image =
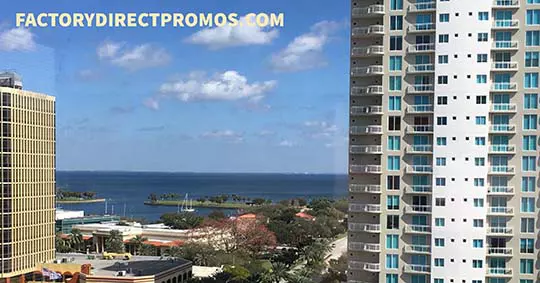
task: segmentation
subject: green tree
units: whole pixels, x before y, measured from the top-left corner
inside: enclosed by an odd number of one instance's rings
[[[108,237],[105,242],[105,250],[108,252],[119,253],[123,253],[125,250],[123,241],[121,233],[117,230],[111,230]]]
[[[69,237],[72,248],[76,251],[80,251],[83,249],[84,243],[83,235],[79,229],[72,229],[72,230]]]
[[[132,244],[134,248],[134,251],[135,255],[140,254],[140,251],[145,242],[149,239],[145,237],[140,236],[142,235],[138,235],[131,239],[130,240],[130,244]]]
[[[203,222],[204,218],[193,213],[185,212],[179,213],[169,213],[163,214],[160,218],[164,224],[174,229],[192,229],[198,227]]]
[[[340,256],[337,260],[335,259],[330,260],[329,265],[330,265],[326,273],[323,274],[321,281],[321,283],[339,283],[347,281],[347,271],[348,265],[346,253],[344,255]]]
[[[308,268],[316,269],[320,269],[324,264],[324,260],[326,256],[331,250],[331,248],[327,240],[318,240],[309,245],[305,247],[301,250],[301,258],[305,261]]]
[[[226,216],[224,212],[220,210],[213,210],[212,212],[208,214],[208,218],[214,220],[221,220],[226,218]]]
[[[264,283],[279,283],[283,280],[287,282],[287,281],[289,277],[289,271],[287,265],[284,264],[280,262],[274,262],[273,261],[271,269],[266,272],[262,275],[261,282]]]
[[[146,256],[156,256],[157,254],[157,249],[155,246],[147,244],[143,244],[140,249],[139,254],[139,255]]]
[[[55,241],[56,251],[61,253],[65,253],[70,252],[72,251],[70,242],[68,238],[65,238],[63,237],[61,232],[58,232],[56,235]]]

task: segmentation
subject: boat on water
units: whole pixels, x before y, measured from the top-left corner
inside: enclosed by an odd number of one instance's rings
[[[192,204],[192,200],[190,200],[187,193],[186,194],[184,200],[183,200],[181,208],[179,206],[179,213],[180,211],[185,212],[195,212],[195,209],[194,209]]]

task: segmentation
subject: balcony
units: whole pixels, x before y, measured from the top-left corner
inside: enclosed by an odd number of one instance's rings
[[[372,106],[355,106],[351,107],[351,111],[350,114],[353,115],[359,115],[357,116],[366,115],[379,115],[383,114],[383,106],[374,105]]]
[[[352,212],[359,212],[376,213],[380,213],[381,211],[381,205],[375,204],[349,204],[349,211]]]
[[[504,186],[489,186],[487,194],[490,195],[513,195],[514,193],[514,187]]]
[[[408,27],[408,32],[411,33],[424,33],[435,32],[435,24],[433,23],[419,23],[417,24],[413,24]]]
[[[431,247],[428,245],[405,245],[404,250],[405,253],[416,254],[429,254],[431,251]]]
[[[349,261],[349,263],[348,268],[352,270],[362,270],[370,272],[379,272],[381,271],[379,263],[369,263],[354,261]]]
[[[517,41],[495,41],[493,44],[492,49],[499,50],[518,50],[519,48],[519,42]]]
[[[348,250],[353,251],[373,252],[380,252],[381,250],[381,245],[379,244],[366,243],[358,242],[352,242],[348,244]]]
[[[433,64],[412,64],[414,65],[409,65],[407,69],[407,72],[412,74],[427,73],[431,73],[435,72],[435,65]]]
[[[432,186],[430,185],[410,185],[412,186],[407,186],[405,189],[405,193],[416,194],[431,194],[432,190]]]
[[[489,131],[491,132],[489,133],[504,134],[512,134],[516,132],[516,128],[515,125],[509,124],[500,124],[498,125],[491,125]]]
[[[409,165],[408,167],[407,165],[405,172],[409,174],[431,174],[432,172],[432,166],[430,165]]]
[[[512,20],[495,20],[492,27],[493,30],[506,30],[519,29],[519,20],[515,20],[511,19]]]
[[[356,47],[352,48],[351,55],[354,57],[365,57],[376,56],[380,56],[384,55],[384,46],[380,45],[372,45],[374,46],[362,47]]]
[[[488,227],[487,234],[489,236],[513,236],[513,229],[510,227]]]
[[[408,87],[407,92],[413,94],[432,93],[434,92],[434,86],[431,84],[419,84],[417,85],[413,85]]]
[[[406,205],[405,208],[405,213],[410,214],[431,214],[432,209],[431,206],[432,205]]]
[[[351,69],[351,76],[355,77],[372,76],[379,75],[383,75],[384,73],[384,69],[382,65],[372,65],[374,66],[362,67],[355,67]]]
[[[412,3],[409,5],[407,10],[410,12],[425,12],[436,11],[436,2],[425,2],[421,3]]]
[[[513,145],[491,145],[489,148],[489,153],[492,154],[515,154],[516,150],[515,146]]]
[[[375,95],[377,96],[385,94],[382,86],[377,86],[373,85],[375,86],[357,87],[352,87],[351,90],[351,96],[370,96]]]
[[[495,9],[501,9],[508,8],[515,9],[519,8],[520,5],[519,0],[494,0],[493,7]]]
[[[353,154],[382,154],[382,146],[378,145],[351,145],[350,148],[350,153]]]
[[[488,215],[499,216],[512,216],[514,215],[514,211],[512,207],[502,207],[498,206],[500,207],[488,207]]]
[[[492,62],[491,70],[494,72],[500,71],[502,72],[517,71],[518,69],[518,63],[516,62],[494,62],[493,64]]]
[[[361,174],[378,174],[382,173],[382,167],[379,165],[350,165],[350,173]]]
[[[515,113],[517,112],[517,108],[516,104],[502,103],[494,103],[496,104],[491,104],[490,108],[490,112],[497,113]]]
[[[406,131],[409,134],[426,134],[433,133],[433,125],[409,125],[411,126],[407,126]]]
[[[412,145],[406,147],[406,153],[413,154],[431,154],[433,150],[433,146],[431,145]]]
[[[350,184],[349,187],[349,192],[354,193],[370,193],[377,194],[381,193],[381,185],[372,185],[354,184]]]
[[[491,86],[491,91],[494,92],[517,92],[517,83],[493,83]]]
[[[378,125],[371,125],[369,126],[351,126],[350,129],[350,134],[355,135],[363,135],[378,134],[378,135],[382,134],[383,128],[382,130],[382,126]]]
[[[513,166],[501,165],[498,165],[494,166],[490,166],[489,170],[489,174],[496,175],[513,175],[515,172],[515,167]]]
[[[488,267],[486,270],[486,276],[491,277],[512,277],[512,269],[510,268],[494,268]]]
[[[430,274],[430,265],[426,265],[410,264],[406,264],[403,269],[404,273],[421,274]]]
[[[430,104],[431,105],[427,105],[408,105],[406,109],[407,113],[412,114],[421,114],[432,113],[434,110],[434,106]]]
[[[382,25],[371,25],[367,27],[361,27],[353,28],[352,31],[352,37],[358,37],[356,38],[365,37],[369,37],[384,36],[384,26]]]
[[[431,226],[427,225],[412,225],[406,224],[404,228],[404,233],[415,234],[430,234],[431,232]]]
[[[511,257],[513,253],[513,252],[512,248],[500,247],[488,247],[487,251],[487,255],[489,256],[504,257]]]
[[[408,52],[411,53],[424,53],[435,52],[435,44],[433,43],[425,43],[421,44],[414,44],[409,46],[408,48]]]
[[[380,233],[381,229],[381,225],[379,224],[375,224],[355,223],[349,223],[348,226],[348,230],[354,232],[361,232],[376,233]]]
[[[384,5],[378,5],[374,4],[376,5],[371,5],[367,7],[357,8],[353,8],[352,11],[352,16],[356,18],[376,17],[381,16],[385,14],[385,9]]]

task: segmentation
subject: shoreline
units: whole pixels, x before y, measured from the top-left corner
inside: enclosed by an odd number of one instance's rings
[[[65,204],[79,204],[92,203],[105,202],[106,200],[105,198],[101,198],[99,199],[92,199],[82,200],[72,199],[60,200],[56,200],[56,203]]]
[[[227,202],[223,203],[205,202],[193,201],[189,205],[193,207],[208,208],[213,208],[236,209],[243,209],[252,207],[258,205],[250,205],[243,203],[239,203]],[[183,200],[177,201],[163,200],[159,200],[154,202],[149,201],[145,201],[143,205],[156,206],[176,206],[181,205],[185,202]]]

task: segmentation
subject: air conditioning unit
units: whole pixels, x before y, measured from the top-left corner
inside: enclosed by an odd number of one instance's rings
[[[127,272],[125,270],[123,271],[118,271],[118,272],[116,276],[126,276]]]

